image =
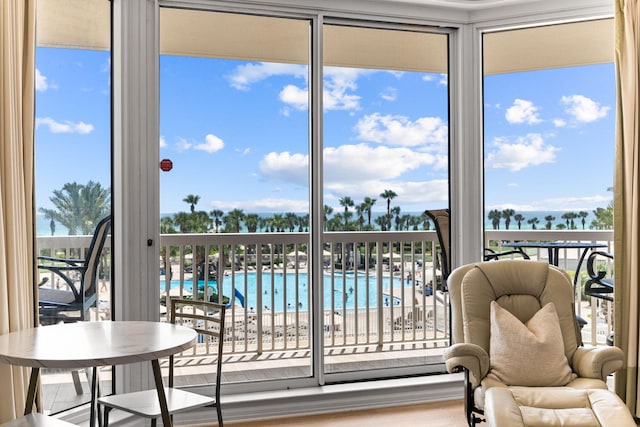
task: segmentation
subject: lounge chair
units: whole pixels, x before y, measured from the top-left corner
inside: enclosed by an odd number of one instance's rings
[[[49,286],[45,286],[48,280],[42,280],[38,286],[38,299],[40,311],[40,322],[44,324],[52,324],[62,322],[71,322],[88,320],[89,308],[96,306],[97,298],[97,282],[98,276],[97,272],[101,254],[111,225],[111,217],[107,216],[98,223],[95,230],[85,259],[68,259],[45,256],[38,256],[38,269],[50,271],[64,281],[64,289],[56,289],[53,282]]]

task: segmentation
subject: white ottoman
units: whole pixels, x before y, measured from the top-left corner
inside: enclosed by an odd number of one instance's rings
[[[627,407],[617,395],[609,390],[595,389],[576,389],[565,387],[492,387],[486,391],[485,414],[488,425],[492,427],[556,427],[636,427],[636,423]]]

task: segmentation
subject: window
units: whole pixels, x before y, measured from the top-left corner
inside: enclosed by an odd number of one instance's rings
[[[94,230],[100,221],[111,212],[111,71],[109,3],[103,2],[85,2],[81,5],[54,2],[41,0],[37,6],[36,94],[35,140],[35,190],[37,250],[39,255],[60,258],[85,259]],[[77,297],[87,309],[67,309],[55,302],[54,292],[72,295],[71,285],[79,292],[82,288],[79,272],[67,273],[71,286],[59,275],[46,268],[39,269],[40,296],[40,324],[79,321],[111,320],[111,273],[110,240],[106,238],[106,247],[99,258],[96,284]],[[42,381],[46,391],[43,395],[43,408],[54,413],[89,401],[91,391],[84,373],[52,370],[43,370]],[[53,265],[51,260],[42,260],[40,264]],[[104,380],[109,376],[109,369],[105,369]],[[64,392],[72,389],[72,380],[76,392]],[[63,390],[60,394],[49,390]]]
[[[615,77],[613,59],[613,19],[604,19],[488,33],[484,35],[484,118],[485,236],[488,246],[495,249],[509,241],[573,241],[596,243],[613,250],[613,217],[612,196],[615,137]],[[559,250],[556,255],[549,250],[528,248],[527,253],[533,258],[554,263],[568,272],[574,278],[576,311],[587,322],[582,329],[582,338],[585,343],[603,344],[612,327],[611,311],[607,303],[583,296],[583,286],[588,278],[584,264],[585,250],[578,248]]]

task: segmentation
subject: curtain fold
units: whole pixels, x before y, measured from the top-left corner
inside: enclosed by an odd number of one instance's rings
[[[615,0],[615,49],[617,97],[616,148],[614,194],[614,251],[615,255],[614,272],[616,282],[615,301],[615,344],[624,350],[626,357],[626,367],[616,375],[616,392],[625,400],[627,405],[635,416],[640,416],[640,380],[638,376],[638,363],[640,336],[640,320],[639,316],[640,298],[639,292],[640,244],[639,204],[640,200],[640,157],[638,140],[640,123],[639,90],[640,65],[638,61],[638,52],[640,48],[640,41],[638,0]]]
[[[34,131],[35,19],[35,0],[1,0],[0,5],[0,315],[0,334],[34,326],[34,265],[33,186],[34,172],[33,167]],[[0,364],[0,424],[23,414],[29,377],[29,369]]]

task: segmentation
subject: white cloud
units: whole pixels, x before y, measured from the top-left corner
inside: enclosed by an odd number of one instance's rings
[[[419,211],[424,210],[424,204],[439,202],[445,203],[448,198],[448,181],[444,179],[436,179],[434,180],[417,182],[413,181],[392,182],[380,180],[373,180],[362,182],[333,182],[325,184],[325,188],[327,192],[325,199],[325,203],[335,207],[340,210],[344,208],[338,208],[339,204],[338,199],[347,194],[355,200],[361,200],[365,197],[372,197],[378,200],[373,209],[381,211],[386,210],[386,201],[379,197],[382,192],[392,186],[394,191],[398,196],[392,200],[394,205],[402,205],[404,211]]]
[[[340,185],[345,182],[366,187],[363,183],[375,180],[383,181],[397,178],[406,172],[413,170],[425,165],[432,165],[435,169],[446,165],[439,156],[414,151],[408,148],[401,147],[393,148],[381,146],[371,147],[364,143],[356,145],[344,145],[337,147],[329,147],[324,150],[323,163],[325,174],[325,185],[330,186]],[[282,181],[304,186],[308,184],[308,177],[309,159],[307,155],[284,152],[279,153],[273,152],[267,155],[260,161],[259,168],[262,176],[269,180]]]
[[[167,145],[165,138],[162,136],[160,136],[159,141],[159,147],[162,148],[166,147]]]
[[[528,167],[542,164],[555,162],[556,154],[560,149],[551,145],[545,144],[544,140],[540,134],[529,134],[523,137],[518,137],[515,142],[511,143],[505,138],[496,138],[492,144],[494,148],[487,156],[485,163],[485,167],[492,169],[508,169],[511,171],[517,171]]]
[[[438,157],[428,153],[422,153],[403,147],[397,147],[393,148],[382,146],[371,147],[366,144],[358,144],[356,145],[344,145],[337,147],[329,147],[324,150],[323,163],[325,174],[325,183],[352,181],[352,182],[365,181],[376,179],[383,180],[389,180],[397,178],[406,172],[427,165],[438,165]]]
[[[437,77],[437,84],[440,86],[447,86],[448,84],[448,76],[446,73],[442,73],[438,74],[430,73],[431,74],[427,74],[423,75],[422,80],[427,82],[431,82],[436,80]]]
[[[553,120],[553,123],[555,127],[565,127],[567,124],[565,120],[558,118],[557,118]]]
[[[277,152],[270,152],[259,162],[259,170],[264,177],[268,179],[294,183],[300,185],[305,185],[308,181],[308,175],[309,159],[307,155],[287,152],[275,153]]]
[[[300,88],[294,85],[288,85],[280,92],[279,97],[281,101],[292,106],[294,108],[298,110],[307,110],[309,102],[308,93],[307,89]],[[284,115],[289,115],[288,110]]]
[[[46,76],[42,75],[40,71],[36,68],[35,73],[35,87],[36,91],[46,91],[49,87]]]
[[[397,98],[397,92],[396,88],[390,87],[388,87],[380,94],[381,98],[387,101],[395,101]]]
[[[531,124],[539,123],[542,121],[538,116],[538,107],[534,106],[532,102],[530,101],[520,99],[516,99],[513,105],[506,110],[505,118],[509,123],[514,124],[524,123]]]
[[[47,126],[50,132],[55,133],[89,134],[94,130],[94,126],[83,122],[74,123],[70,121],[66,121],[62,123],[58,122],[51,118],[48,117],[44,118],[37,118],[35,123],[37,128],[41,125]]]
[[[325,111],[332,110],[356,110],[360,109],[360,101],[361,97],[353,92],[357,87],[356,80],[361,75],[370,72],[369,70],[362,70],[328,67],[325,70],[325,76],[323,92],[323,107]],[[304,110],[308,109],[308,87],[298,87],[294,85],[287,85],[279,94],[280,100],[298,110]],[[289,115],[290,111],[286,109],[281,111],[284,116]]]
[[[572,95],[570,96],[563,96],[560,101],[567,106],[566,112],[575,118],[576,121],[586,123],[595,121],[606,116],[611,107],[605,106],[600,106],[600,104],[582,95]]]
[[[378,113],[365,116],[356,123],[356,129],[359,139],[367,141],[398,146],[412,147],[423,146],[427,144],[435,144],[444,149],[448,139],[448,126],[440,118],[434,117],[426,117],[420,118],[413,122],[404,116],[382,115]]]
[[[360,96],[353,93],[357,88],[357,81],[359,77],[376,72],[372,70],[336,67],[326,67],[324,73],[323,106],[325,110],[358,110],[360,107]]]
[[[244,65],[237,67],[234,73],[228,77],[231,86],[240,90],[248,90],[251,84],[255,83],[273,76],[284,75],[291,75],[298,78],[307,79],[308,75],[308,67],[304,65],[291,64],[269,63],[261,62],[263,63],[253,63]]]
[[[207,134],[205,138],[205,142],[204,143],[193,145],[193,149],[197,150],[204,151],[211,154],[221,150],[224,148],[224,144],[223,140],[216,136],[212,134]]]
[[[181,152],[189,150],[192,146],[193,144],[191,143],[187,140],[183,138],[178,138],[178,140],[175,145],[177,150],[177,151]]]

